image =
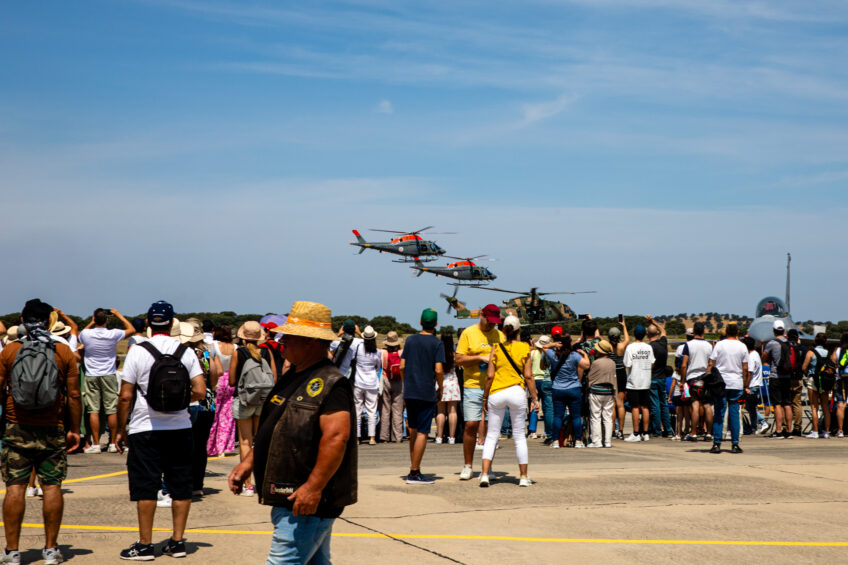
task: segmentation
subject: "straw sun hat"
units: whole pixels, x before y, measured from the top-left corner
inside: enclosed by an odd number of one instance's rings
[[[71,327],[65,325],[62,321],[57,321],[51,328],[51,334],[58,336],[62,336],[67,334],[71,332]]]
[[[332,318],[330,308],[318,303],[305,301],[296,301],[293,305],[288,315],[286,323],[273,329],[273,332],[328,341],[333,341],[338,338],[332,328]]]
[[[244,340],[255,341],[260,341],[264,339],[264,332],[263,328],[259,322],[250,320],[244,323],[238,330],[237,337]]]
[[[180,342],[184,344],[203,341],[204,335],[201,328],[190,322],[179,322],[178,326],[179,330],[179,335],[177,336]]]
[[[392,330],[387,333],[387,337],[384,343],[385,346],[398,346],[402,343],[396,331]]]

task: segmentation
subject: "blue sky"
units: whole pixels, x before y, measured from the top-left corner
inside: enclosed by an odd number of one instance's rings
[[[730,311],[749,314],[762,294],[782,294],[784,252],[794,252],[793,310],[798,318],[848,319],[848,307],[839,297],[846,271],[839,246],[848,202],[848,7],[841,2],[645,0],[401,3],[367,1],[343,3],[157,2],[4,3],[0,8],[0,176],[7,252],[14,268],[0,289],[0,311],[16,311],[26,298],[37,294],[77,314],[108,304],[136,313],[157,298],[171,298],[179,310],[285,311],[293,299],[321,300],[338,312],[389,313],[412,322],[423,307],[436,303],[444,281],[416,279],[382,255],[352,256],[351,228],[413,229],[431,224],[459,235],[439,237],[440,244],[459,256],[487,253],[502,260],[491,265],[503,287],[600,291],[570,301],[575,310],[605,313]],[[460,296],[475,306],[490,296],[463,290]]]

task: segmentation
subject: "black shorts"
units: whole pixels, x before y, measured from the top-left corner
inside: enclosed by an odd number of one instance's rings
[[[429,434],[433,418],[435,414],[436,406],[435,402],[413,399],[406,399],[407,421],[409,428],[410,428],[425,434]]]
[[[191,428],[177,430],[163,430],[134,433],[128,436],[129,452],[127,458],[127,464],[131,501],[156,500],[158,491],[162,488],[163,477],[172,500],[184,500],[191,499],[192,491],[192,461],[193,441]]]
[[[631,389],[627,389],[626,393],[626,397],[631,409],[639,407],[648,408],[650,407],[650,390],[648,389],[641,390]]]
[[[773,406],[792,406],[792,379],[788,378],[770,378],[768,388],[770,404]]]
[[[683,399],[681,395],[677,395],[672,397],[672,404],[677,407],[684,406],[689,406],[692,402],[692,398]]]
[[[617,385],[617,389],[620,393],[626,391],[627,375],[625,371],[616,371]]]

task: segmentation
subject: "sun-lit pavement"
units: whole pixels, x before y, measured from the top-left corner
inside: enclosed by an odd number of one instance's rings
[[[347,510],[337,522],[332,546],[334,563],[489,563],[503,561],[550,563],[577,559],[582,562],[674,564],[694,559],[710,563],[767,562],[771,564],[790,563],[840,562],[848,550],[847,440],[773,440],[745,437],[743,455],[707,454],[708,443],[686,444],[659,439],[632,445],[615,440],[613,449],[552,450],[530,440],[530,475],[538,483],[529,488],[517,487],[517,469],[511,440],[504,440],[494,462],[497,479],[488,490],[479,488],[477,480],[459,481],[461,445],[429,445],[421,470],[438,478],[434,485],[407,486],[401,479],[408,469],[407,445],[360,446],[360,502]],[[72,455],[63,530],[59,542],[70,561],[76,564],[118,562],[118,552],[137,539],[135,508],[128,498],[127,481],[124,471],[122,455]],[[226,491],[226,476],[238,458],[210,460],[205,497],[191,508],[188,535],[189,560],[215,564],[263,563],[270,538],[269,512],[252,498],[236,497]],[[43,539],[39,528],[27,527],[23,533],[24,562],[39,562]],[[40,500],[29,499],[25,524],[41,524]],[[155,527],[170,528],[170,512],[159,508]],[[155,532],[156,541],[166,540],[167,532]],[[479,451],[474,462],[479,472]]]

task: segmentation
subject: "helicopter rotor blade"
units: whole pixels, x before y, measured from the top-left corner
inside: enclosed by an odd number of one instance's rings
[[[553,295],[569,295],[584,294],[588,294],[597,293],[597,291],[565,291],[561,292],[547,292],[537,293],[538,296]]]
[[[446,256],[443,257],[453,259],[464,261],[468,261],[479,260],[488,256],[484,254],[472,257],[468,257]],[[497,260],[489,258],[484,260],[491,261]]]
[[[389,233],[402,234],[410,234],[414,232],[402,231],[395,230],[375,229],[372,228],[368,230],[370,231],[381,232]]]

